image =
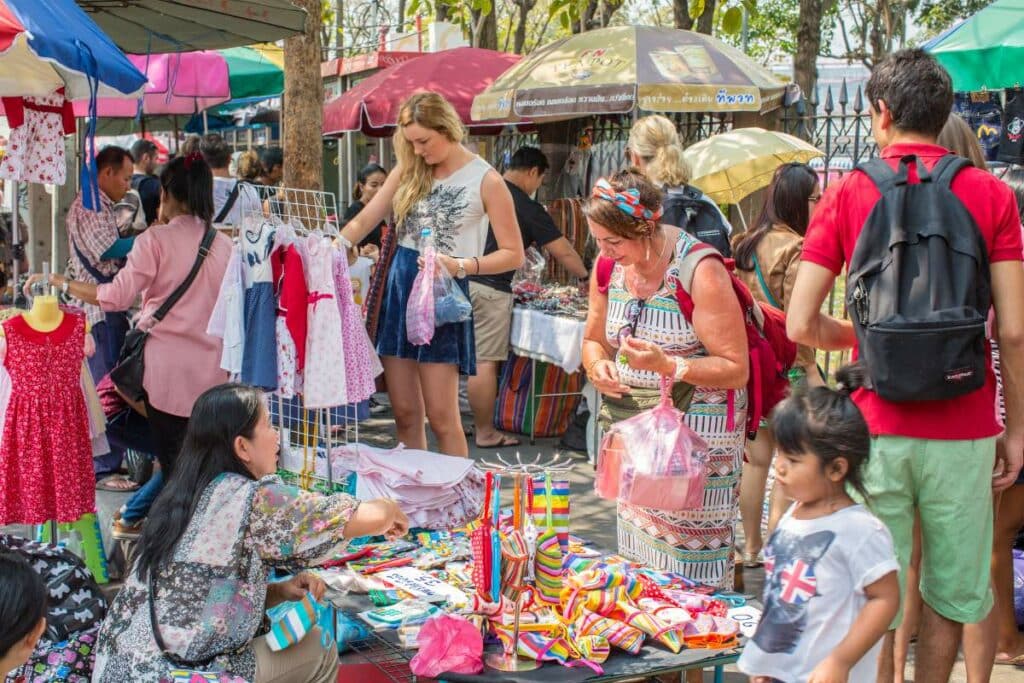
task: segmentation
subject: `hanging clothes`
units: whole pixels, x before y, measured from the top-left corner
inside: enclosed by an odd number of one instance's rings
[[[240,236],[243,264],[245,337],[242,360],[241,381],[266,390],[277,390],[277,353],[275,328],[276,306],[274,299],[271,255],[274,247],[276,228],[275,223],[262,217],[248,217],[243,220]]]
[[[347,399],[350,404],[369,399],[376,391],[375,378],[384,371],[377,355],[373,349],[362,318],[361,309],[354,301],[352,283],[349,273],[347,255],[339,250],[333,250],[334,278],[337,305],[341,322],[341,334],[343,342]]]
[[[306,273],[308,292],[307,317],[308,321],[303,388],[306,408],[325,408],[348,404],[345,358],[344,360],[341,318],[338,306],[334,300],[336,296],[333,257],[335,250],[328,239],[321,235],[313,234],[305,240],[308,256],[306,263]]]
[[[66,170],[64,136],[75,133],[76,127],[72,106],[61,90],[53,94],[40,97],[2,97],[3,109],[11,129],[7,147],[0,166],[0,178],[24,182],[63,185],[66,181]]]
[[[84,352],[85,316],[80,313],[64,312],[63,320],[53,332],[36,332],[20,315],[3,323],[7,347],[3,362],[11,380],[11,391],[0,444],[0,526],[10,524],[41,524],[48,521],[73,522],[86,513],[95,512],[95,491],[88,413],[80,381]]]
[[[304,367],[307,331],[307,310],[308,292],[302,258],[294,245],[281,243],[271,256],[275,297],[277,302],[275,328],[277,347],[278,378],[277,387],[281,397],[290,398],[302,391],[302,371]],[[279,231],[279,237],[285,228]]]
[[[236,380],[241,376],[245,342],[245,291],[241,252],[241,247],[236,244],[232,249],[217,299],[206,329],[207,334],[222,339],[222,353],[220,367],[229,373],[232,380]]]

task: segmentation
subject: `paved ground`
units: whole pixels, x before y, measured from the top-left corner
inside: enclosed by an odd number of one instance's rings
[[[582,455],[566,453],[560,455],[575,462],[571,477],[571,531],[606,548],[615,548],[615,519],[614,504],[599,498],[592,492],[593,468]],[[361,427],[361,438],[376,445],[393,444],[393,423],[386,417],[365,421]],[[97,504],[104,536],[107,540],[111,516],[126,498],[125,494],[97,491]],[[517,448],[503,451],[504,456],[514,457],[516,449],[525,457],[541,456],[550,457],[559,452],[556,441],[549,439],[539,440],[535,446],[529,446],[527,437],[523,437],[523,444]],[[750,595],[759,595],[763,584],[763,569],[748,570],[737,576],[743,580],[743,590]],[[1006,667],[997,667],[991,680],[1000,683],[1024,683],[1024,670],[1016,670]],[[954,683],[966,683],[966,675],[961,661],[957,665],[950,680]],[[473,447],[473,440],[470,436],[471,456],[475,459],[494,457],[494,450],[482,451]],[[739,683],[747,679],[733,670],[725,678],[728,683]],[[908,681],[913,677],[911,664],[907,672]],[[710,673],[705,679],[711,681]]]

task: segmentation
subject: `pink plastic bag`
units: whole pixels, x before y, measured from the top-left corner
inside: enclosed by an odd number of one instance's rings
[[[705,484],[708,446],[685,422],[683,413],[672,405],[671,378],[662,378],[660,405],[613,425],[603,438],[600,447],[598,470],[595,480],[595,492],[601,497],[640,506],[669,511],[677,511],[702,508]]]
[[[418,636],[419,652],[410,660],[410,669],[414,675],[429,678],[435,678],[444,673],[475,674],[483,670],[482,654],[483,650],[483,640],[480,630],[463,617],[454,615],[443,614],[428,620],[423,624]]]
[[[436,250],[427,234],[424,239],[425,247],[423,251],[424,265],[415,278],[410,294],[406,311],[406,322],[407,338],[412,345],[425,345],[431,342],[435,327],[434,274],[437,266],[436,259]]]

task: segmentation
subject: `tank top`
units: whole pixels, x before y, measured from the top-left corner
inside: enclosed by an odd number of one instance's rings
[[[486,174],[494,168],[480,157],[476,157],[444,179],[435,179],[430,193],[414,205],[402,226],[400,245],[418,251],[418,239],[422,228],[430,228],[440,252],[450,256],[479,257],[484,254],[489,222],[481,194],[481,185]]]

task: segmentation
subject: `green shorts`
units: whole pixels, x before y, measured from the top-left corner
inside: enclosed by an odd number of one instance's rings
[[[993,532],[992,473],[995,456],[995,438],[972,440],[936,440],[889,436],[872,438],[870,458],[864,469],[864,483],[870,497],[866,504],[888,527],[893,538],[900,567],[899,579],[902,593],[912,550],[915,507],[921,518],[922,552],[920,587],[922,599],[941,616],[959,623],[976,623],[986,616],[994,604],[989,582]],[[893,627],[898,626],[902,613],[902,606]]]

